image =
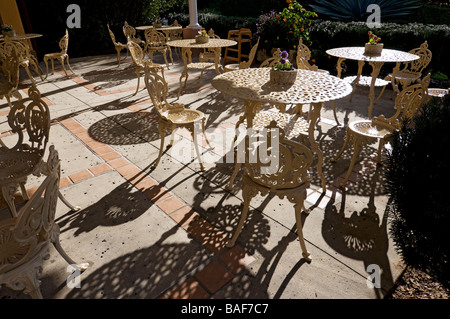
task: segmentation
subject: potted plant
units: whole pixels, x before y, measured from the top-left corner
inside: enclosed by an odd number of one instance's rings
[[[196,43],[202,44],[207,43],[208,43],[209,39],[209,37],[206,31],[204,29],[200,31],[199,31],[197,36],[195,38]]]
[[[16,36],[15,30],[9,25],[5,24],[1,26],[1,30],[3,35],[5,36],[12,37]]]
[[[380,43],[381,39],[381,37],[379,37],[372,32],[373,31],[368,31],[369,39],[369,40],[365,45],[365,50],[364,55],[369,56],[380,56],[383,48],[383,43]]]
[[[274,64],[270,70],[270,82],[276,84],[292,84],[295,82],[297,75],[297,69],[295,69],[292,63],[288,59],[289,55],[287,51],[282,51],[280,54],[280,59]]]

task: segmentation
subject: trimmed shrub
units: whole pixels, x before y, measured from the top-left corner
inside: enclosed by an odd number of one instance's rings
[[[433,98],[412,121],[403,123],[401,130],[393,135],[392,150],[388,155],[386,175],[387,190],[390,194],[391,222],[390,232],[395,243],[397,250],[407,264],[423,270],[439,279],[448,286],[450,277],[450,267],[449,263],[450,243],[447,232],[450,225],[450,196],[448,196],[448,183],[450,179],[450,131],[448,125],[450,121],[450,94],[444,99]]]

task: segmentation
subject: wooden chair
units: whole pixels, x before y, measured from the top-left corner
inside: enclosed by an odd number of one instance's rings
[[[159,122],[158,129],[161,139],[160,149],[158,157],[152,167],[157,167],[163,153],[165,133],[168,128],[172,131],[172,138],[169,147],[173,145],[175,130],[180,127],[188,129],[193,139],[195,150],[197,154],[201,169],[202,171],[204,167],[201,160],[201,156],[198,145],[197,137],[198,127],[201,123],[201,129],[207,143],[211,147],[205,133],[205,123],[206,119],[204,114],[200,111],[187,109],[181,104],[177,103],[171,104],[167,101],[168,91],[168,85],[164,77],[159,75],[154,68],[147,66],[145,68],[145,84],[150,97],[154,106],[160,117]]]
[[[12,109],[11,97],[15,97],[19,100],[23,98],[18,90],[19,78],[19,65],[20,65],[15,48],[14,48],[10,55],[3,60],[2,66],[2,70],[5,77],[6,81],[0,83],[0,99],[6,98],[8,104]]]
[[[227,247],[233,247],[240,234],[247,216],[250,204],[252,198],[259,194],[265,196],[268,194],[274,194],[282,199],[285,197],[294,205],[298,235],[303,258],[311,262],[311,256],[306,247],[303,235],[303,228],[301,218],[301,213],[304,208],[304,201],[307,196],[307,190],[310,185],[310,178],[307,170],[312,166],[313,159],[313,155],[310,149],[306,146],[300,143],[287,139],[282,128],[277,126],[273,120],[263,133],[253,131],[253,134],[258,134],[259,144],[251,145],[248,143],[245,148],[246,150],[245,163],[243,164],[244,174],[242,185],[243,207],[242,214],[233,236],[227,243]],[[268,154],[268,158],[261,158],[261,154]],[[262,146],[264,151],[259,150]]]
[[[30,71],[30,67],[33,67],[34,71],[40,76],[41,80],[44,80],[42,73],[43,73],[39,66],[36,58],[31,53],[28,46],[20,41],[14,40],[6,36],[4,41],[0,43],[0,59],[4,60],[11,55],[13,50],[14,50],[19,62],[20,67],[24,68],[32,83],[36,82],[35,81]]]
[[[247,61],[242,61],[239,63],[233,63],[224,65],[224,71],[226,72],[233,71],[239,69],[243,69],[250,68],[252,64],[256,54],[258,47],[260,39],[259,36],[256,43],[251,49]]]
[[[431,74],[428,74],[423,80],[421,84],[417,84],[406,87],[397,95],[394,108],[396,113],[387,119],[384,115],[376,117],[371,120],[363,120],[350,122],[346,130],[346,138],[342,147],[334,159],[330,161],[335,162],[340,157],[350,141],[353,141],[353,155],[347,172],[340,186],[344,188],[355,164],[362,147],[369,145],[378,141],[379,145],[377,155],[377,162],[381,164],[381,154],[383,146],[391,139],[393,132],[400,129],[402,120],[406,119],[410,119],[419,111],[421,106],[427,99],[426,91],[430,82]]]
[[[238,30],[229,30],[227,39],[233,40],[237,42],[237,48],[233,47],[226,47],[223,61],[224,65],[228,65],[228,60],[230,60],[236,64],[240,64],[243,58],[250,60],[250,54],[242,54],[243,48],[243,44],[247,44],[248,48],[252,48],[252,31],[247,28],[242,28]],[[229,53],[233,52],[233,54]]]
[[[145,30],[145,38],[146,42],[144,50],[148,55],[151,61],[153,60],[154,52],[158,52],[162,53],[167,69],[169,69],[169,64],[167,59],[167,55],[169,55],[172,65],[174,64],[171,49],[167,45],[167,39],[166,35],[162,32],[158,31],[154,28]]]
[[[46,178],[27,202],[18,212],[17,216],[0,221],[0,285],[4,284],[14,290],[20,290],[34,298],[43,298],[39,288],[40,283],[39,277],[42,271],[43,260],[48,258],[50,254],[49,245],[52,244],[68,264],[77,266],[80,273],[89,267],[88,263],[78,264],[70,258],[61,246],[59,239],[60,230],[58,225],[55,221],[55,216],[60,178],[60,162],[58,154],[53,145],[49,149],[49,156],[45,164]]]
[[[130,41],[134,42],[139,45],[143,47],[145,47],[145,41],[136,36],[136,29],[127,23],[127,21],[126,20],[123,26],[123,32],[128,43],[128,41]]]
[[[157,69],[157,70],[162,71],[161,72],[164,77],[164,67],[160,64],[155,64],[150,60],[145,60],[144,57],[144,51],[137,43],[130,41],[128,42],[127,43],[127,47],[131,57],[136,67],[135,71],[138,79],[136,91],[135,91],[134,95],[136,95],[139,89],[141,73],[145,68],[146,66]]]
[[[54,59],[59,60],[66,76],[68,76],[65,66],[65,62],[66,62],[68,67],[73,74],[75,74],[75,73],[72,69],[69,63],[69,57],[67,51],[68,50],[69,38],[68,30],[66,29],[65,35],[63,36],[59,42],[59,46],[61,50],[60,52],[53,53],[49,53],[44,55],[43,59],[46,65],[46,79],[48,75],[48,60],[52,61],[51,62],[52,68],[52,76],[54,73]]]
[[[122,44],[121,42],[117,42],[114,34],[111,30],[109,26],[109,24],[107,24],[107,27],[112,41],[114,45],[115,49],[117,53],[117,57],[118,67],[120,67],[120,55],[121,51],[125,49],[127,54],[125,58],[128,56],[128,50],[126,44]]]
[[[425,42],[421,44],[419,48],[416,48],[409,51],[409,53],[417,55],[420,57],[419,59],[414,61],[402,63],[401,69],[396,72],[394,80],[396,85],[400,84],[402,87],[406,87],[411,84],[420,82],[422,75],[423,70],[428,66],[431,61],[432,57],[432,52],[428,48],[428,44],[426,40]],[[391,81],[392,77],[392,74],[390,74],[384,78],[387,81]]]
[[[298,69],[303,69],[321,72],[328,74],[329,74],[329,71],[319,69],[316,65],[312,65],[308,62],[311,60],[311,52],[309,48],[303,43],[303,40],[300,36],[299,43],[297,49],[296,63]]]

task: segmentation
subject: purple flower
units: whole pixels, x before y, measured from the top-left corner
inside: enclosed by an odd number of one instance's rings
[[[282,51],[280,55],[282,57],[280,58],[287,59],[288,55],[289,55],[287,51]]]
[[[285,58],[281,58],[280,60],[281,64],[285,65],[287,61]]]

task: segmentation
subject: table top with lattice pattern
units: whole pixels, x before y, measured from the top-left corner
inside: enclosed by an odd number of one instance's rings
[[[233,40],[223,39],[218,39],[210,38],[208,42],[206,43],[196,43],[195,39],[188,39],[178,40],[168,41],[167,44],[168,45],[172,47],[191,48],[210,48],[223,47],[232,46],[237,44],[237,42]]]
[[[246,100],[258,101],[268,103],[299,104],[320,103],[339,99],[348,95],[352,92],[352,86],[345,81],[334,76],[321,72],[306,70],[297,70],[297,77],[295,83],[291,85],[286,85],[274,84],[270,82],[270,68],[248,68],[224,73],[215,77],[211,83],[218,90],[228,95]]]
[[[22,40],[36,38],[44,36],[42,34],[32,33],[27,33],[25,34],[17,34],[13,37],[10,37],[11,40]],[[5,40],[5,36],[1,35],[0,36],[0,41],[1,41]]]
[[[419,59],[419,56],[410,53],[397,50],[383,48],[380,56],[368,56],[364,55],[365,47],[341,47],[327,50],[326,53],[329,55],[342,58],[353,60],[372,62],[406,62],[413,61]]]

